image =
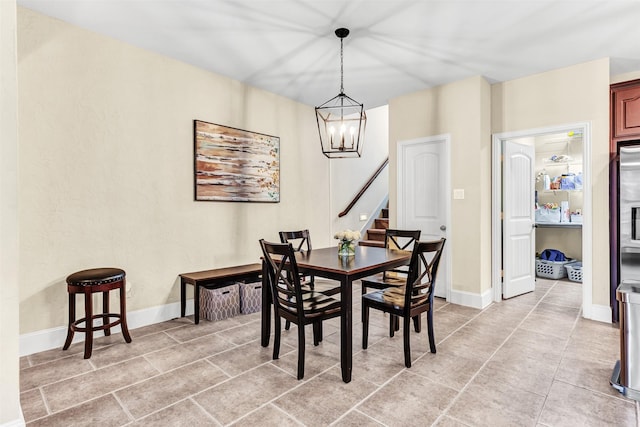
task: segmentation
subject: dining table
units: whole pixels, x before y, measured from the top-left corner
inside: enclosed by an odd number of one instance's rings
[[[299,269],[307,274],[334,280],[340,282],[341,315],[340,320],[340,355],[342,379],[346,383],[350,383],[352,376],[352,349],[353,345],[352,336],[352,304],[353,282],[368,276],[401,266],[409,264],[411,255],[410,251],[367,246],[356,246],[354,256],[338,256],[338,248],[334,246],[306,251],[295,252],[296,260]],[[263,259],[262,290],[261,341],[261,345],[266,348],[269,344],[271,329],[271,295],[268,274]]]

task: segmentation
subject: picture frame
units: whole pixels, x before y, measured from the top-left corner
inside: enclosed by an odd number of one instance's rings
[[[278,137],[198,120],[194,120],[194,200],[199,201],[259,202],[276,203],[280,202],[280,141]]]

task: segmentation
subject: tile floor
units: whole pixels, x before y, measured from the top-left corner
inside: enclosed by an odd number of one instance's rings
[[[82,343],[74,344],[69,351],[51,350],[21,358],[21,405],[28,426],[139,426],[270,426],[429,426],[638,426],[639,403],[625,398],[608,385],[613,366],[619,355],[619,331],[610,325],[581,319],[581,288],[578,282],[538,280],[535,292],[478,310],[438,301],[434,317],[438,354],[429,354],[426,331],[412,335],[413,367],[404,368],[401,334],[389,339],[387,333],[388,317],[372,311],[369,350],[360,350],[359,288],[355,289],[353,382],[345,385],[341,380],[339,366],[339,324],[336,320],[325,323],[323,343],[317,347],[307,344],[305,379],[296,381],[297,337],[295,326],[284,332],[280,360],[271,360],[271,348],[261,348],[259,313],[196,325],[187,317],[132,330],[133,343],[126,345],[119,334],[96,339],[92,358],[84,361]]]

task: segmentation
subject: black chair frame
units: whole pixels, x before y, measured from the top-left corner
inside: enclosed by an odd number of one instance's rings
[[[279,358],[281,335],[281,318],[298,326],[298,365],[297,378],[301,380],[304,376],[305,342],[305,325],[311,324],[313,328],[314,345],[317,346],[322,340],[322,321],[340,316],[341,302],[322,293],[303,289],[293,247],[290,243],[270,243],[261,238],[260,243],[267,271],[274,310],[274,324],[275,330],[273,356],[274,360]]]
[[[433,327],[433,302],[437,271],[445,242],[444,238],[438,241],[420,242],[415,242],[409,267],[405,288],[391,288],[362,295],[363,325],[363,337],[362,348],[367,350],[368,342],[369,310],[373,308],[390,314],[392,324],[394,318],[403,317],[404,354],[405,364],[407,368],[411,367],[410,338],[410,319],[418,317],[423,313],[427,312],[427,324],[430,352],[436,353],[435,341]],[[393,336],[394,327],[390,324],[390,335]],[[430,260],[426,259],[429,254],[433,255]]]

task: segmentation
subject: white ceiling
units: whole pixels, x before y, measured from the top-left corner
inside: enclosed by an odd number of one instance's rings
[[[156,0],[17,0],[17,4],[73,24],[194,65],[316,107],[337,94],[340,87],[340,43],[333,30],[346,26],[352,32],[344,41],[344,92],[370,108],[386,104],[390,98],[480,74],[494,83],[606,57],[611,57],[611,76],[640,69],[640,0],[523,1],[443,0]]]

